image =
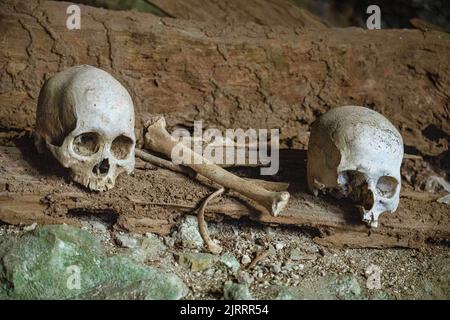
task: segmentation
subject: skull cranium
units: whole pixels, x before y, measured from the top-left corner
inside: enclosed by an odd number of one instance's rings
[[[317,196],[319,189],[339,197],[348,197],[358,203],[363,215],[363,220],[373,227],[378,226],[378,218],[384,211],[394,212],[398,206],[401,183],[400,168],[403,156],[403,143],[401,135],[393,125],[382,115],[370,109],[356,106],[347,106],[332,109],[320,117],[312,126],[308,149],[308,155],[307,172],[309,189]]]
[[[91,66],[83,65],[70,68],[53,76],[45,83],[40,92],[37,111],[35,134],[35,143],[38,151],[44,152],[47,148],[63,167],[70,168],[70,175],[71,179],[92,190],[103,191],[112,188],[115,184],[116,177],[123,172],[132,173],[135,162],[134,156],[135,144],[134,121],[134,109],[132,100],[126,89],[114,78],[109,73]]]

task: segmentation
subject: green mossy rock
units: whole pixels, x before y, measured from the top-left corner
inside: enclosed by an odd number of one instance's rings
[[[12,299],[181,299],[187,292],[187,288],[181,280],[175,276],[136,262],[124,256],[108,256],[98,241],[88,232],[74,227],[63,225],[54,225],[39,228],[22,236],[21,238],[4,241],[0,246],[0,297]]]

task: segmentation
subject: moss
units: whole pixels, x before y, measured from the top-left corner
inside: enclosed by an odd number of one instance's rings
[[[90,299],[94,298],[113,299],[128,298],[132,297],[146,299],[179,299],[187,293],[184,284],[175,276],[145,265],[137,263],[124,256],[107,256],[99,242],[88,232],[74,227],[62,225],[41,227],[32,232],[28,233],[16,240],[4,243],[0,249],[0,257],[1,261],[0,274],[1,283],[0,290],[0,297],[8,297],[12,299]]]

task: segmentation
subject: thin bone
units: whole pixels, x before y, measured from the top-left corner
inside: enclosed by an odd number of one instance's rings
[[[419,155],[416,155],[404,153],[403,155],[403,159],[408,159],[419,160],[423,160],[423,157]]]
[[[156,156],[149,153],[141,149],[136,148],[135,151],[136,156],[142,160],[151,164],[157,166],[176,172],[185,174],[190,177],[195,178],[201,182],[209,186],[211,184],[206,182],[206,178],[198,174],[193,170],[191,168],[180,165],[177,165],[170,161]],[[242,178],[253,182],[270,191],[286,191],[289,187],[289,183],[272,181],[262,180],[264,179]]]
[[[191,177],[195,177],[196,175],[195,171],[187,167],[177,165],[172,162],[156,156],[137,148],[135,150],[135,155],[141,159],[151,164],[176,172],[185,174]]]
[[[218,245],[210,238],[208,233],[207,228],[204,217],[205,208],[212,199],[222,194],[226,190],[222,187],[207,197],[204,201],[200,207],[198,211],[198,224],[199,232],[209,252],[217,255],[222,252],[222,247]]]
[[[255,257],[248,266],[247,269],[249,269],[249,270],[255,267],[258,263],[269,255],[270,251],[270,249],[267,249],[261,252],[257,253]]]
[[[200,159],[202,163],[185,164],[198,173],[224,187],[233,190],[254,201],[266,209],[271,215],[276,216],[284,209],[288,202],[290,194],[286,191],[280,192],[276,192],[267,190],[254,182],[246,180],[231,173],[209,161],[182,144],[180,144],[183,151],[190,159]],[[167,131],[164,117],[160,117],[150,121],[146,125],[147,131],[145,135],[145,146],[149,149],[163,154],[171,158],[173,148],[179,144]]]

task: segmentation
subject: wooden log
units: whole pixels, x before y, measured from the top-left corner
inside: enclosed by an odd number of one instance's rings
[[[225,1],[217,0],[148,0],[147,2],[157,6],[170,16],[175,18],[194,21],[206,22],[210,24],[216,24],[227,25],[251,23],[259,25],[278,27],[278,26],[291,27],[301,29],[324,29],[328,27],[317,17],[288,0],[229,0]]]
[[[195,214],[195,209],[204,198],[211,193],[211,189],[181,174],[163,169],[136,169],[131,176],[123,175],[119,177],[115,188],[107,192],[93,193],[64,180],[63,173],[58,171],[58,164],[51,159],[35,154],[30,142],[19,147],[0,147],[0,221],[13,224],[30,224],[34,222],[41,224],[58,223],[79,224],[80,218],[91,215],[113,214],[116,218],[112,223],[115,227],[138,233],[153,232],[163,234],[169,233],[179,217],[188,213]],[[291,200],[287,208],[281,215],[276,217],[258,212],[249,204],[232,195],[207,207],[206,217],[213,220],[232,219],[247,219],[268,225],[289,225],[309,230],[315,234],[317,242],[326,246],[359,248],[368,247],[382,248],[387,247],[420,247],[439,244],[448,244],[450,240],[450,218],[447,205],[437,202],[432,198],[415,198],[409,190],[401,199],[399,209],[395,214],[382,214],[379,227],[375,229],[369,229],[354,212],[351,205],[324,198],[316,198],[305,191],[306,180],[291,182]],[[290,175],[298,176],[294,171],[300,169],[290,168]]]
[[[280,128],[283,145],[298,148],[306,148],[309,126],[324,111],[339,105],[365,105],[386,115],[401,131],[406,145],[416,148],[421,154],[436,156],[448,150],[449,123],[448,119],[450,83],[450,43],[448,34],[436,31],[404,30],[365,30],[357,28],[313,30],[280,26],[276,27],[251,24],[214,24],[158,17],[144,13],[105,10],[81,5],[81,30],[68,30],[66,26],[68,3],[47,1],[21,0],[0,2],[0,22],[2,33],[0,44],[0,127],[3,131],[29,129],[34,125],[36,102],[40,87],[48,77],[67,67],[83,63],[98,66],[112,73],[129,89],[136,106],[137,128],[141,128],[150,114],[163,113],[171,126],[179,125],[192,126],[193,119],[204,120],[206,126],[222,128]]]

